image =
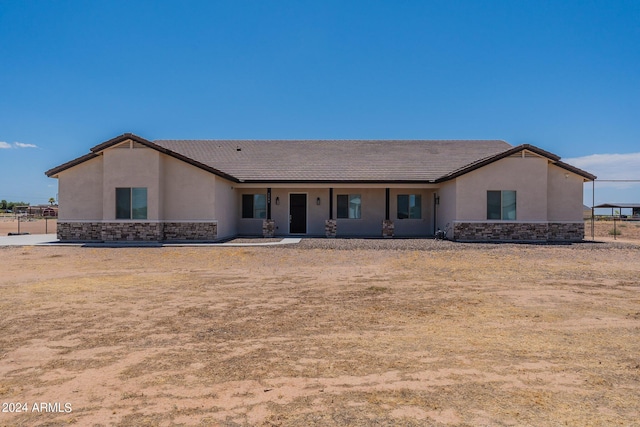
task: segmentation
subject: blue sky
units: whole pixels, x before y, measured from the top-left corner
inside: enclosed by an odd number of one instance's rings
[[[640,1],[374,1],[212,1],[0,1],[0,199],[45,203],[57,194],[57,181],[45,177],[44,171],[88,152],[90,147],[128,131],[149,139],[503,139],[512,144],[532,143],[603,178],[640,178]],[[596,202],[640,202],[640,184],[632,184],[625,188],[596,183]]]

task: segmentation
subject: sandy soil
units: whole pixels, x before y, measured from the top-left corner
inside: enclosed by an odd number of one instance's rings
[[[21,233],[26,232],[30,234],[55,234],[57,221],[56,219],[47,219],[49,220],[40,219],[38,220],[20,220],[19,229]],[[0,236],[6,236],[10,233],[18,233],[18,221],[12,217],[0,217]]]
[[[65,425],[130,426],[218,425],[223,426],[476,425],[640,425],[640,245],[587,243],[567,246],[457,244],[431,241],[341,241],[325,239],[288,247],[210,248],[172,248],[0,247],[1,270],[0,281],[0,400],[3,404],[26,403],[26,413],[0,412],[0,425],[51,426]],[[33,411],[43,402],[49,411]]]
[[[615,239],[628,240],[640,240],[640,221],[616,221],[615,226]],[[597,239],[609,241],[614,239],[614,221],[594,221],[594,227],[595,235]],[[585,238],[590,241],[591,238],[591,221],[585,221]]]

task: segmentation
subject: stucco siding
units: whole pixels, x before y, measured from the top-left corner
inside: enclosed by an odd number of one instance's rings
[[[340,188],[334,190],[333,216],[336,220],[337,228],[337,237],[350,236],[382,236],[382,223],[385,218],[385,188],[371,188],[367,189],[359,188]],[[361,209],[361,219],[353,219],[337,218],[337,195],[347,195],[349,194],[359,194],[362,200]]]
[[[583,217],[583,193],[584,181],[582,177],[552,164],[548,167],[548,212],[547,216],[549,221],[582,221]]]
[[[436,207],[436,226],[438,229],[445,230],[448,223],[451,227],[457,215],[456,211],[457,207],[457,183],[455,179],[442,184],[441,188],[436,193],[439,198],[439,203]]]
[[[169,221],[184,220],[215,220],[216,180],[214,175],[177,159],[161,154],[162,210],[162,218]]]
[[[539,157],[508,157],[500,160],[461,176],[456,179],[457,195],[456,220],[469,221],[478,221],[487,220],[487,191],[509,190],[516,191],[516,221],[547,221],[547,160]]]
[[[147,220],[161,220],[160,203],[161,194],[160,181],[161,154],[156,150],[145,148],[111,148],[103,152],[104,165],[103,184],[103,220],[115,220],[116,210],[115,204],[116,202],[115,189],[121,187],[140,187],[147,188]]]
[[[101,220],[103,217],[103,200],[102,196],[103,186],[103,158],[100,156],[61,172],[58,176],[58,192],[59,214],[58,219],[62,221],[84,220],[89,221]]]
[[[236,202],[237,195],[233,187],[233,183],[220,177],[215,177],[215,216],[218,226],[217,231],[218,235],[218,239],[223,239],[235,236],[238,233],[237,226],[238,219],[240,215]]]
[[[257,195],[255,194],[267,195],[267,188],[242,188],[236,190],[236,194],[233,203],[233,207],[237,220],[237,234],[244,236],[262,236],[262,230],[263,220],[266,219],[266,213],[264,218],[242,218],[242,203],[243,195]],[[272,215],[275,208],[275,195],[272,195]],[[283,200],[281,196],[281,206],[284,204]]]
[[[420,237],[433,235],[433,197],[434,191],[431,189],[400,189],[392,188],[390,191],[390,218],[394,223],[394,236],[399,237]],[[398,218],[398,195],[410,195],[412,194],[421,196],[421,219],[413,219],[409,218],[401,219]]]

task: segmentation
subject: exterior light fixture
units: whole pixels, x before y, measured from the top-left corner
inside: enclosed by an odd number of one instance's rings
[[[279,197],[276,197],[275,202],[276,205],[280,205],[280,201]]]
[[[317,197],[316,202],[317,205],[320,205],[321,204],[321,200],[320,197]]]

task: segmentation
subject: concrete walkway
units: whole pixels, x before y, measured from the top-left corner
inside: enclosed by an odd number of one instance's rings
[[[251,246],[270,246],[277,245],[296,244],[300,242],[302,238],[284,238],[278,242],[252,243],[236,243],[230,242],[218,244],[211,244],[217,246],[230,246],[234,247]],[[189,245],[189,246],[194,246],[198,244]]]
[[[127,242],[121,242],[71,243],[61,243],[55,234],[30,234],[28,235],[4,236],[0,236],[0,246],[24,246],[45,245],[84,246],[101,247],[99,246],[118,247],[148,246],[159,247],[196,247],[200,246],[223,247],[239,247],[262,246],[268,246],[292,244],[296,244],[300,242],[302,238],[284,238],[277,242],[251,243],[235,243],[231,242],[223,243],[174,243],[152,242],[137,242],[133,241]]]
[[[59,241],[56,234],[23,234],[25,235],[5,236],[0,236],[0,246],[27,246],[49,244],[54,243],[58,243]]]

